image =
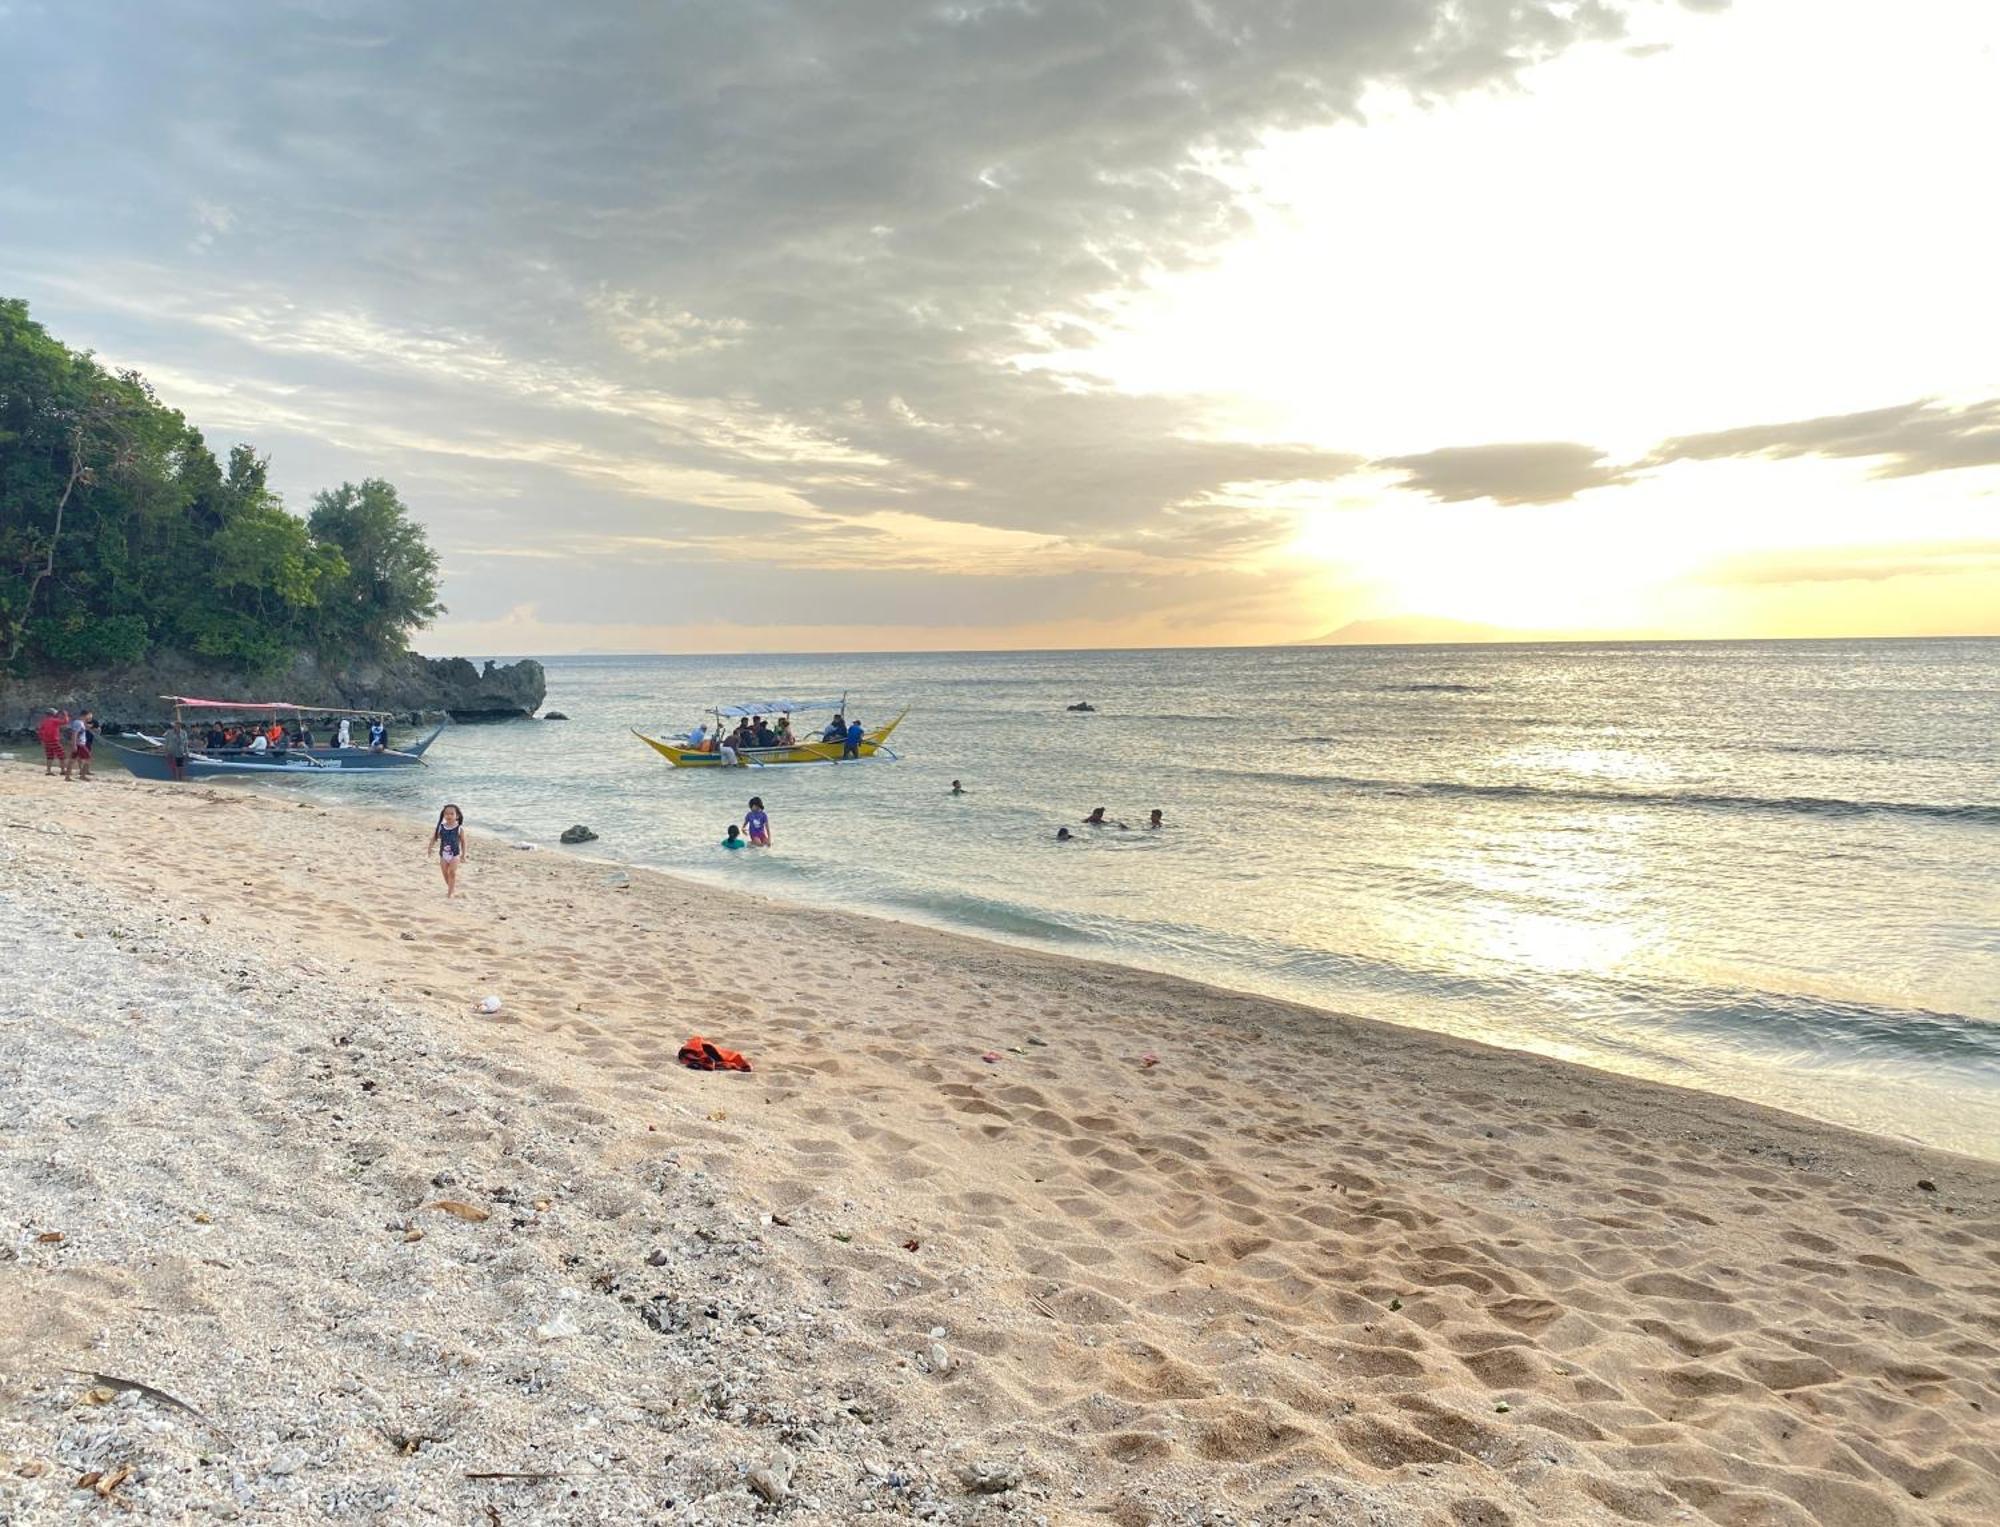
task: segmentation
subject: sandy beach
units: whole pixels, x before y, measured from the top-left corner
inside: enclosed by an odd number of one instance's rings
[[[472,829],[462,897],[448,904],[423,846],[430,824],[307,799],[104,779],[71,786],[17,761],[0,769],[0,1173],[0,1520],[316,1521],[846,1523],[872,1514],[928,1520],[1138,1524],[1993,1523],[2000,1510],[2000,1168],[1739,1103],[1168,978],[718,891],[542,846],[526,852]],[[692,1031],[750,1056],[753,1074],[696,1074],[674,1061]]]

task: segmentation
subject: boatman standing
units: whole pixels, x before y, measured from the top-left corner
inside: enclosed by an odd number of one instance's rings
[[[842,760],[858,758],[860,746],[864,736],[863,726],[857,719],[849,722],[846,731],[842,756]]]
[[[177,718],[169,727],[164,742],[164,750],[172,781],[179,782],[185,780],[185,767],[190,751],[190,742],[185,723]]]

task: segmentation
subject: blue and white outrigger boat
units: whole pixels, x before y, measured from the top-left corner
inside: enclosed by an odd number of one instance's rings
[[[183,779],[289,776],[359,775],[423,765],[423,755],[445,727],[442,722],[404,749],[328,744],[274,747],[263,750],[209,748],[191,736],[189,755],[182,765]],[[185,711],[193,711],[214,723],[249,715],[272,721],[312,718],[359,718],[364,723],[385,718],[385,712],[306,706],[283,702],[246,702],[207,700],[181,696],[161,696],[174,705],[175,719],[186,721]],[[174,775],[161,738],[134,732],[128,735],[148,745],[143,751],[106,739],[135,778],[170,781]]]

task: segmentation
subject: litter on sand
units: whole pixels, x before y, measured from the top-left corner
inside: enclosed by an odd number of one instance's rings
[[[753,1069],[748,1059],[739,1052],[720,1048],[699,1035],[692,1035],[678,1051],[677,1059],[682,1066],[705,1071],[733,1071],[748,1072]]]
[[[501,1010],[502,1004],[501,999],[496,995],[487,995],[478,1002],[478,1008],[482,1013],[491,1014],[497,1013]]]

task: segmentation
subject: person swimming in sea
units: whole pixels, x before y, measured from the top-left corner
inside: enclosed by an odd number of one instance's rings
[[[429,850],[435,852],[439,860],[448,898],[455,896],[457,872],[465,857],[466,839],[462,812],[456,804],[446,804],[441,810],[430,841]]]
[[[1057,842],[1068,842],[1075,841],[1075,836],[1066,825],[1057,829],[1055,836]]]
[[[954,796],[960,796],[967,793],[959,780],[954,779],[951,784],[949,793]]]
[[[751,846],[770,847],[772,841],[768,814],[760,796],[752,796],[748,803],[748,811],[744,819],[743,826]]]
[[[1148,829],[1159,829],[1164,827],[1163,814],[1161,808],[1152,808],[1147,825]]]
[[[741,850],[747,846],[746,841],[741,837],[738,824],[732,824],[728,826],[725,837],[720,846],[728,850]]]
[[[1084,825],[1090,825],[1096,827],[1114,826],[1122,830],[1129,830],[1126,824],[1121,821],[1114,821],[1106,819],[1106,808],[1098,805],[1083,821]]]

